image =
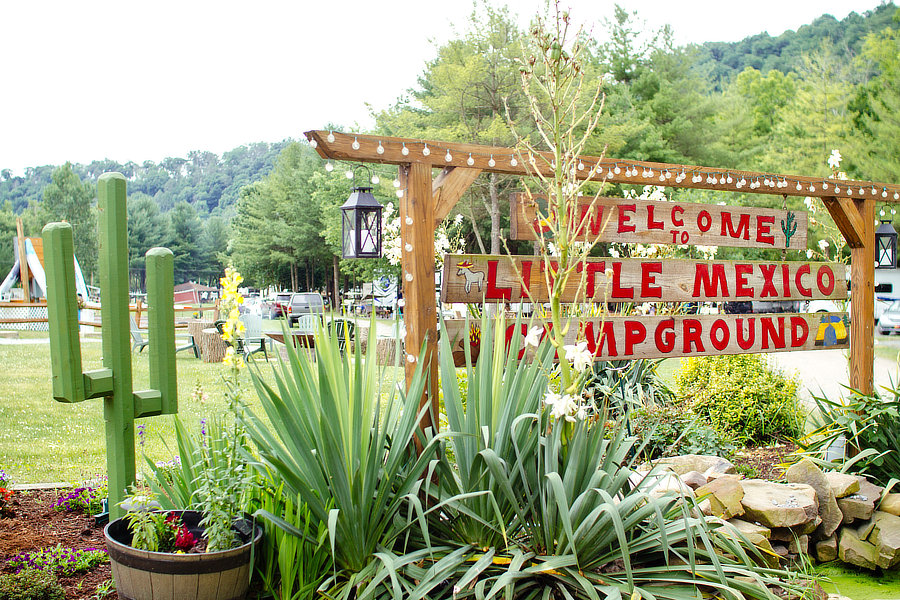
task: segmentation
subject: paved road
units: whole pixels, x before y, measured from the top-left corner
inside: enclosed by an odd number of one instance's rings
[[[815,351],[787,352],[770,354],[771,359],[788,373],[797,375],[801,381],[801,397],[807,400],[811,399],[811,394],[822,395],[832,399],[847,395],[848,391],[843,386],[849,384],[848,361],[844,352],[840,350],[821,350]],[[900,370],[896,361],[875,357],[874,376],[876,388],[889,385],[892,379],[895,383],[900,381]],[[890,345],[900,351],[900,345],[896,342],[887,342],[876,340],[876,344]]]

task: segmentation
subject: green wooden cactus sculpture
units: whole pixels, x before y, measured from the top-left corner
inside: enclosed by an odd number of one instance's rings
[[[126,198],[126,178],[118,173],[106,173],[98,180],[98,208],[100,216],[100,252],[99,257],[103,368],[83,373],[78,333],[77,302],[74,276],[72,227],[67,223],[49,223],[43,230],[51,356],[53,397],[60,402],[78,402],[91,398],[103,398],[109,483],[110,516],[115,519],[124,512],[118,505],[125,497],[125,489],[135,481],[134,418],[177,413],[174,331],[173,276],[174,263],[172,252],[165,248],[153,248],[146,253],[149,349],[150,389],[133,391],[130,343],[129,287]]]

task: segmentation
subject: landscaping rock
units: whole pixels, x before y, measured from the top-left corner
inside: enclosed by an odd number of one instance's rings
[[[662,458],[654,462],[654,465],[659,465],[674,471],[677,475],[682,475],[692,471],[697,471],[707,476],[711,473],[716,473],[737,474],[736,470],[733,464],[729,461],[723,458],[715,456],[699,455],[692,454],[679,456]]]
[[[844,562],[863,568],[873,570],[877,567],[878,551],[875,546],[858,538],[856,531],[852,528],[845,527],[840,529],[840,533],[838,551],[839,558]]]
[[[872,544],[877,548],[878,556],[877,565],[886,569],[900,565],[900,517],[883,511],[876,511],[872,520],[874,526],[868,540]]]
[[[701,473],[697,471],[691,471],[680,476],[683,483],[692,489],[696,490],[707,483],[707,478]]]
[[[838,557],[838,550],[837,535],[832,535],[815,543],[815,547],[816,557],[819,562],[828,562],[834,560]]]
[[[843,521],[843,514],[839,508],[834,494],[828,480],[823,472],[812,461],[804,458],[786,470],[785,477],[788,482],[805,484],[811,486],[815,491],[818,504],[819,515],[822,520],[820,527],[820,536],[827,537],[834,533]]]
[[[782,544],[772,544],[773,552],[782,558],[787,558],[790,553],[787,546]]]
[[[860,487],[858,491],[848,496],[844,497],[838,499],[838,505],[843,515],[843,523],[847,524],[851,523],[855,520],[866,520],[871,518],[874,511],[875,503],[879,500],[883,488],[870,483],[863,477],[855,476]]]
[[[789,542],[789,552],[796,554],[809,554],[809,535],[799,535]]]
[[[728,522],[737,529],[746,535],[760,535],[768,539],[771,535],[771,530],[766,527],[740,519],[735,518],[728,521]]]
[[[884,497],[879,507],[879,510],[896,516],[900,516],[900,493],[887,493]]]
[[[743,481],[744,495],[741,502],[747,518],[768,527],[793,527],[810,523],[819,515],[815,489],[805,484],[780,484],[756,479]]]
[[[855,476],[836,472],[826,472],[825,476],[836,498],[841,498],[856,493],[859,489],[859,482]]]
[[[869,536],[874,528],[875,524],[873,520],[866,520],[856,527],[856,532],[859,539],[863,540],[867,540]]]
[[[744,493],[741,482],[734,478],[728,478],[722,477],[711,481],[696,490],[696,496],[701,497],[706,496],[710,503],[711,513],[726,520],[744,514],[744,509],[741,503]]]

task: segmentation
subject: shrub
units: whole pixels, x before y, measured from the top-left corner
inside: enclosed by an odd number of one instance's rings
[[[0,575],[0,600],[65,600],[65,592],[52,572],[33,569],[25,569],[17,573]]]
[[[678,399],[690,405],[695,412],[708,419],[720,431],[744,443],[759,444],[771,442],[780,437],[796,437],[801,433],[805,417],[796,399],[798,381],[770,366],[762,355],[744,355],[699,357],[687,359],[676,374]]]
[[[702,454],[728,457],[734,449],[734,444],[725,434],[717,430],[707,421],[703,419],[684,406],[672,404],[668,405],[651,405],[632,411],[630,418],[633,433],[644,443],[642,451],[648,461],[667,455],[690,454]]]
[[[77,512],[89,515],[99,514],[102,510],[102,504],[103,500],[107,495],[107,486],[105,483],[95,487],[87,486],[79,487],[64,495],[59,497],[53,507],[58,511]]]

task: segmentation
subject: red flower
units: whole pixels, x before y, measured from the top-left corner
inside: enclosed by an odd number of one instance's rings
[[[193,534],[184,526],[182,526],[177,530],[175,544],[176,548],[184,551],[188,551],[196,545],[196,540]]]

